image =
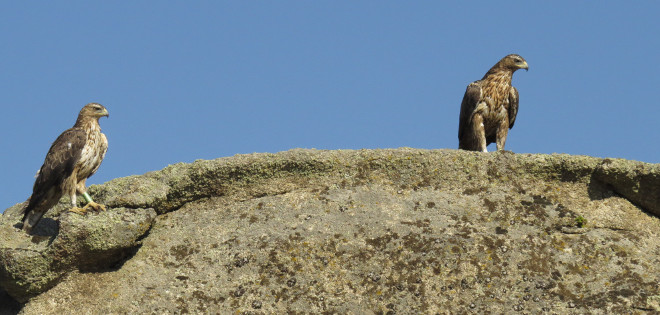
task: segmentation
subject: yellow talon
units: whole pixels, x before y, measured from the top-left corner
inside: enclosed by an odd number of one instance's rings
[[[90,207],[91,208],[95,211],[104,211],[106,210],[106,206],[92,201],[93,202],[86,203],[88,204],[84,206],[85,211],[88,211]]]

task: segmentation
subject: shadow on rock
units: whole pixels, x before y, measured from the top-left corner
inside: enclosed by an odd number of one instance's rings
[[[68,273],[74,270],[95,271],[111,268],[135,253],[140,244],[141,238],[147,233],[156,217],[156,212],[152,209],[137,209],[118,208],[98,213],[93,213],[83,216],[67,212],[62,213],[57,221],[51,218],[45,218],[39,224],[33,236],[13,227],[17,217],[15,212],[10,212],[0,220],[0,237],[3,241],[0,247],[0,286],[13,298],[22,303],[56,285]]]
[[[12,315],[17,314],[20,312],[21,308],[21,304],[19,303],[8,295],[5,291],[0,288],[0,315]]]
[[[612,191],[624,197],[644,210],[656,216],[660,216],[660,178],[660,164],[651,164],[620,159],[604,159],[600,165],[595,169],[591,178],[590,193],[590,197],[595,200],[602,199],[612,196]],[[598,198],[601,194],[606,197]]]

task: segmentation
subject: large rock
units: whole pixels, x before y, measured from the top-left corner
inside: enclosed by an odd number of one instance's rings
[[[22,289],[35,296],[22,309],[23,314],[94,312],[103,313],[332,313],[375,314],[393,312],[398,314],[483,312],[622,313],[660,310],[660,270],[659,170],[655,164],[564,155],[533,155],[436,150],[399,149],[347,151],[294,150],[276,154],[252,154],[172,166],[160,171],[115,180],[91,188],[91,195],[114,209],[85,217],[63,214],[53,228],[54,234],[43,241],[27,238],[3,219],[2,233],[18,240],[0,247],[2,286],[13,296]],[[142,239],[121,233],[91,234],[69,232],[78,229],[94,229],[92,222],[124,222],[113,218],[151,217],[149,208],[160,214]],[[53,277],[51,269],[17,268],[16,256],[29,263],[64,260],[69,264]],[[119,243],[142,244],[137,251],[107,252]],[[100,262],[90,258],[98,252],[89,248],[103,248],[107,253]],[[74,239],[81,244],[62,250],[60,244],[73,244]],[[15,274],[31,275],[13,282]]]
[[[66,274],[74,270],[91,271],[111,269],[125,257],[133,255],[140,244],[139,240],[147,231],[156,217],[154,209],[138,209],[116,208],[100,213],[91,213],[85,216],[63,211],[67,205],[60,204],[44,217],[30,236],[19,229],[17,224],[21,218],[20,210],[24,204],[20,204],[7,210],[2,217],[0,228],[0,285],[19,302],[24,302],[56,285]],[[59,224],[53,220],[53,215],[58,218]]]

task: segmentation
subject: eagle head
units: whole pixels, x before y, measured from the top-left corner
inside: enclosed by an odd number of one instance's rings
[[[519,55],[515,54],[510,54],[501,59],[499,63],[504,67],[509,69],[513,71],[515,71],[519,69],[524,69],[527,71],[529,67],[527,63],[524,58]]]
[[[85,117],[99,119],[99,118],[104,116],[109,117],[109,114],[106,108],[100,104],[96,103],[89,103],[82,108],[80,112],[79,117]]]

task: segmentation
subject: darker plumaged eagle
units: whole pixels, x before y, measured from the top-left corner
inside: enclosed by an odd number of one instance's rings
[[[99,167],[105,155],[108,145],[107,138],[101,131],[99,119],[104,116],[109,116],[107,109],[102,105],[95,103],[89,103],[82,108],[73,127],[65,131],[53,142],[39,171],[33,187],[33,192],[25,209],[23,220],[23,229],[29,233],[37,224],[45,213],[57,203],[65,193],[70,197],[72,207],[71,211],[83,215],[90,208],[97,210],[105,210],[105,206],[95,203],[87,193],[85,183],[87,178],[93,175]],[[82,209],[77,207],[76,197],[80,193],[88,204]]]
[[[496,141],[497,150],[504,150],[508,130],[513,127],[518,110],[519,102],[519,95],[517,89],[511,85],[513,73],[519,69],[528,70],[528,64],[520,55],[512,54],[503,58],[490,69],[481,80],[470,83],[467,88],[461,106],[458,137],[459,141],[459,149],[487,152],[486,146]]]

